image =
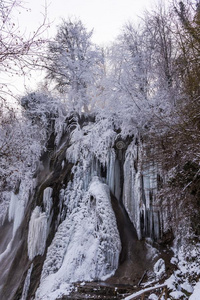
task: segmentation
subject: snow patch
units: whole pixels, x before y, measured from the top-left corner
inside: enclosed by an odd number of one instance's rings
[[[200,281],[195,285],[193,294],[190,296],[189,300],[199,300],[200,298]]]
[[[182,292],[180,291],[174,291],[170,293],[170,296],[174,298],[172,299],[179,299],[184,296],[186,295]]]

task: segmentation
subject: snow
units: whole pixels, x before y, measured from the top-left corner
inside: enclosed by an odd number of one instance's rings
[[[186,295],[182,292],[180,291],[174,291],[170,293],[170,296],[174,298],[172,299],[179,299],[184,296]]]
[[[189,300],[199,300],[200,298],[200,281],[195,285],[193,294],[190,296]]]
[[[186,291],[191,294],[191,292],[192,294],[194,289],[188,282],[184,282],[184,283],[180,285],[181,289]]]
[[[130,295],[123,299],[125,300],[129,300],[133,299],[134,296],[135,298],[141,296],[144,292],[148,292],[152,291],[156,288],[157,289],[162,288],[166,286],[165,284],[160,284],[162,285],[156,285],[153,287],[147,288],[137,292]]]
[[[151,294],[148,298],[148,300],[158,300],[158,296],[154,294]]]
[[[170,261],[171,264],[177,265],[178,263],[178,259],[176,257],[172,257]]]
[[[47,219],[46,215],[43,211],[42,213],[41,207],[37,206],[36,206],[32,213],[29,224],[28,239],[28,255],[30,260],[32,260],[35,256],[39,255],[43,255],[45,250],[47,233]]]
[[[108,186],[100,181],[98,177],[94,176],[89,186],[88,191],[84,191],[79,189],[76,181],[74,184],[74,191],[70,185],[70,190],[66,189],[67,203],[70,208],[66,218],[60,225],[56,233],[54,240],[48,250],[42,273],[40,285],[36,294],[36,299],[56,299],[57,295],[65,292],[65,285],[74,282],[81,281],[104,280],[113,274],[117,268],[121,247],[119,235],[113,210],[111,205],[110,194]],[[73,206],[69,203],[73,201]]]
[[[161,279],[165,273],[165,263],[163,259],[161,257],[155,264],[153,270],[154,268],[154,273],[156,274],[156,278],[159,279]]]

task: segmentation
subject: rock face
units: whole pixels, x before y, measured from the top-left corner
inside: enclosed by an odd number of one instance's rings
[[[162,234],[161,225],[161,215],[158,209],[154,206],[159,168],[153,164],[144,166],[141,160],[141,146],[136,137],[122,137],[116,129],[106,120],[95,121],[95,117],[89,118],[81,117],[76,123],[66,119],[65,129],[56,145],[54,132],[47,145],[47,150],[41,158],[40,167],[34,179],[34,183],[31,188],[27,189],[26,182],[22,183],[17,195],[25,193],[29,200],[22,203],[23,207],[22,217],[17,224],[15,219],[6,220],[1,229],[1,255],[0,296],[1,300],[28,299],[50,299],[71,299],[63,296],[68,294],[71,282],[84,281],[106,280],[110,284],[128,283],[133,285],[137,284],[145,270],[151,268],[148,251],[142,237],[149,237],[155,240],[160,239]]]

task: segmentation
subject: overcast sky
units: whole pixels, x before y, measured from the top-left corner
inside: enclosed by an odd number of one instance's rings
[[[28,10],[19,10],[15,15],[16,20],[18,20],[20,30],[24,35],[28,35],[36,29],[43,19],[42,13],[44,13],[45,2],[48,8],[47,13],[50,24],[50,28],[48,31],[48,38],[53,37],[57,31],[57,27],[61,22],[61,18],[76,17],[81,19],[81,20],[88,30],[94,30],[93,35],[93,42],[94,42],[101,46],[107,45],[113,41],[119,33],[123,25],[128,21],[136,22],[139,16],[141,16],[144,9],[152,9],[158,1],[163,1],[161,0],[45,0],[23,0],[24,5]],[[9,77],[9,81],[16,93],[24,93],[25,87],[29,89],[34,89],[43,77],[44,74],[32,72],[32,76],[26,76],[22,78],[14,77],[11,82]]]
[[[48,8],[48,16],[51,22],[51,29],[49,33],[50,35],[55,35],[56,31],[56,24],[60,23],[61,18],[75,17],[80,18],[88,30],[94,29],[93,40],[96,43],[104,45],[112,41],[116,37],[124,23],[130,20],[135,21],[138,15],[141,15],[143,10],[146,8],[150,8],[158,1],[154,0],[46,0]],[[26,7],[31,8],[31,12],[25,12],[20,15],[21,22],[23,26],[27,27],[27,31],[37,25],[41,21],[42,17],[41,13],[45,4],[45,0],[26,0]]]

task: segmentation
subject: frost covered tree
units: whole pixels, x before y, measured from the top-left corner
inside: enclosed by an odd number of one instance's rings
[[[12,90],[11,80],[16,76],[24,76],[27,71],[31,69],[38,59],[39,49],[44,42],[41,36],[49,25],[46,22],[46,12],[44,13],[42,23],[36,28],[34,32],[27,35],[18,28],[18,20],[16,16],[24,9],[23,2],[19,0],[2,0],[0,3],[0,70],[1,77],[0,90],[0,222],[6,214],[6,204],[9,197],[9,191],[14,189],[17,182],[28,173],[33,174],[35,170],[37,161],[41,152],[41,146],[38,137],[38,132],[31,122],[23,117],[17,104],[13,105],[11,102],[16,98]]]
[[[102,75],[103,69],[103,56],[101,50],[96,47],[91,41],[92,31],[88,32],[80,20],[70,20],[63,20],[62,24],[59,26],[57,34],[54,40],[49,43],[49,47],[45,67],[47,71],[47,77],[45,78],[52,80],[55,84],[59,92],[66,95],[72,108],[79,112],[83,111],[88,112],[90,108],[90,104],[93,96],[92,86],[94,87],[98,85],[98,82]]]
[[[148,56],[146,50],[143,46],[144,42],[143,40],[142,33],[139,28],[135,27],[131,23],[127,23],[123,28],[122,32],[113,46],[110,52],[111,77],[113,78],[113,83],[115,87],[115,91],[122,93],[123,97],[131,100],[140,111],[144,100],[148,98]]]
[[[32,64],[39,58],[36,55],[38,49],[44,42],[41,37],[42,34],[47,27],[46,20],[46,15],[45,13],[41,25],[33,33],[26,37],[26,36],[18,27],[18,21],[15,16],[16,12],[20,13],[21,10],[25,9],[22,1],[17,0],[13,1],[9,0],[2,0],[0,3],[0,26],[1,30],[0,37],[0,60],[1,64],[0,69],[2,83],[0,83],[1,87],[0,96],[0,113],[1,117],[0,122],[1,131],[0,136],[0,155],[2,164],[4,167],[4,171],[12,172],[12,170],[17,168],[12,166],[11,161],[19,161],[25,159],[20,158],[21,148],[21,144],[25,145],[26,135],[22,133],[25,128],[21,122],[20,114],[17,105],[13,106],[8,100],[8,98],[13,97],[11,99],[15,97],[11,90],[10,78],[17,75],[17,76],[24,75],[27,70],[31,68]],[[6,80],[4,80],[4,76],[6,76]],[[22,141],[24,136],[24,143]]]
[[[37,124],[40,126],[47,128],[52,125],[51,124],[53,120],[55,120],[56,117],[58,113],[58,101],[57,101],[50,95],[41,91],[42,92],[38,91],[34,92],[31,92],[21,98],[21,105],[24,109],[24,115],[33,122],[31,123],[33,124]]]

